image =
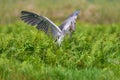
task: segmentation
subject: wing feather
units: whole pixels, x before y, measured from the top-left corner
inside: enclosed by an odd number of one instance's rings
[[[64,21],[59,27],[62,31],[64,27],[67,27],[65,25],[69,22],[70,22],[69,26],[75,27],[74,24],[75,26],[76,19],[78,16],[80,12],[78,9],[77,11],[76,11],[67,18],[68,19]],[[71,24],[72,22],[72,26]]]
[[[62,32],[51,20],[46,17],[37,15],[37,14],[30,12],[26,11],[22,11],[21,14],[22,14],[20,18],[25,22],[28,24],[33,25],[31,26],[35,26],[36,24],[36,28],[39,30],[43,30],[45,33],[50,34],[51,33],[54,37],[58,37]]]

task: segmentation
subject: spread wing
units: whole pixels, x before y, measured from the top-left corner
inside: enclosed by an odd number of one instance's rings
[[[75,28],[75,26],[76,20],[80,12],[79,10],[76,11],[69,16],[68,19],[63,22],[59,27],[62,31],[64,27],[67,27],[65,26],[67,23],[67,26],[72,26],[70,27]]]
[[[55,38],[59,36],[62,32],[51,20],[46,17],[37,15],[37,14],[30,12],[26,11],[22,11],[21,14],[22,14],[20,18],[25,22],[28,24],[32,25],[33,26],[37,26],[35,27],[39,30],[43,30],[45,33],[49,34],[52,34]]]

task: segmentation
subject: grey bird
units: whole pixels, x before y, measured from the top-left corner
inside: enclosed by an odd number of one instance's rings
[[[33,26],[37,26],[35,27],[39,30],[45,31],[44,32],[49,35],[52,34],[52,35],[56,40],[57,44],[60,46],[62,41],[63,41],[64,36],[68,33],[69,34],[71,35],[73,31],[74,33],[76,26],[76,20],[78,16],[80,11],[78,10],[76,11],[67,18],[59,27],[52,22],[51,20],[44,16],[38,15],[34,13],[26,11],[21,11],[21,17],[20,18],[25,22],[28,24],[32,25]]]

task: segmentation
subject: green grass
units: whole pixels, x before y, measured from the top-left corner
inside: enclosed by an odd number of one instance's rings
[[[68,1],[62,0],[20,0],[0,0],[0,11],[1,9],[0,16],[0,80],[57,80],[119,80],[120,78],[120,22],[120,13],[119,0],[82,0],[66,0]],[[67,36],[62,43],[61,47],[54,43],[54,41],[42,32],[20,21],[20,12],[23,10],[31,11],[45,16],[49,18],[58,24],[59,24],[68,17],[71,13],[75,11],[75,10],[80,8],[81,12],[77,21],[77,28],[73,35],[71,39]]]
[[[53,80],[119,80],[120,78],[120,28],[120,24],[103,25],[83,24],[77,23],[77,27],[76,31],[71,39],[67,36],[62,43],[61,47],[59,47],[53,42],[52,38],[50,38],[43,33],[43,32],[39,31],[33,27],[29,26],[22,22],[17,22],[17,23],[0,26],[0,80]]]

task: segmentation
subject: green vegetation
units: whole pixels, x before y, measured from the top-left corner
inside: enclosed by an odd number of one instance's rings
[[[119,6],[120,0],[63,0],[0,0],[0,80],[119,80],[120,78],[120,8]],[[73,34],[71,40],[68,35],[62,43],[61,47],[54,43],[54,41],[42,32],[20,21],[20,12],[23,10],[31,11],[46,16],[52,20],[57,24],[61,24],[62,21],[65,20],[67,16],[76,10],[80,8],[81,12],[77,21],[77,25],[76,30]]]
[[[110,25],[99,25],[81,24],[77,24],[77,29],[72,38],[66,37],[64,41],[63,42],[61,47],[58,47],[52,40],[52,39],[47,36],[42,32],[22,22],[18,22],[18,23],[6,25],[4,26],[0,26],[0,79],[3,80],[33,80],[41,80],[39,79],[46,80],[76,80],[119,80],[120,78],[120,29],[119,25],[114,24]]]

